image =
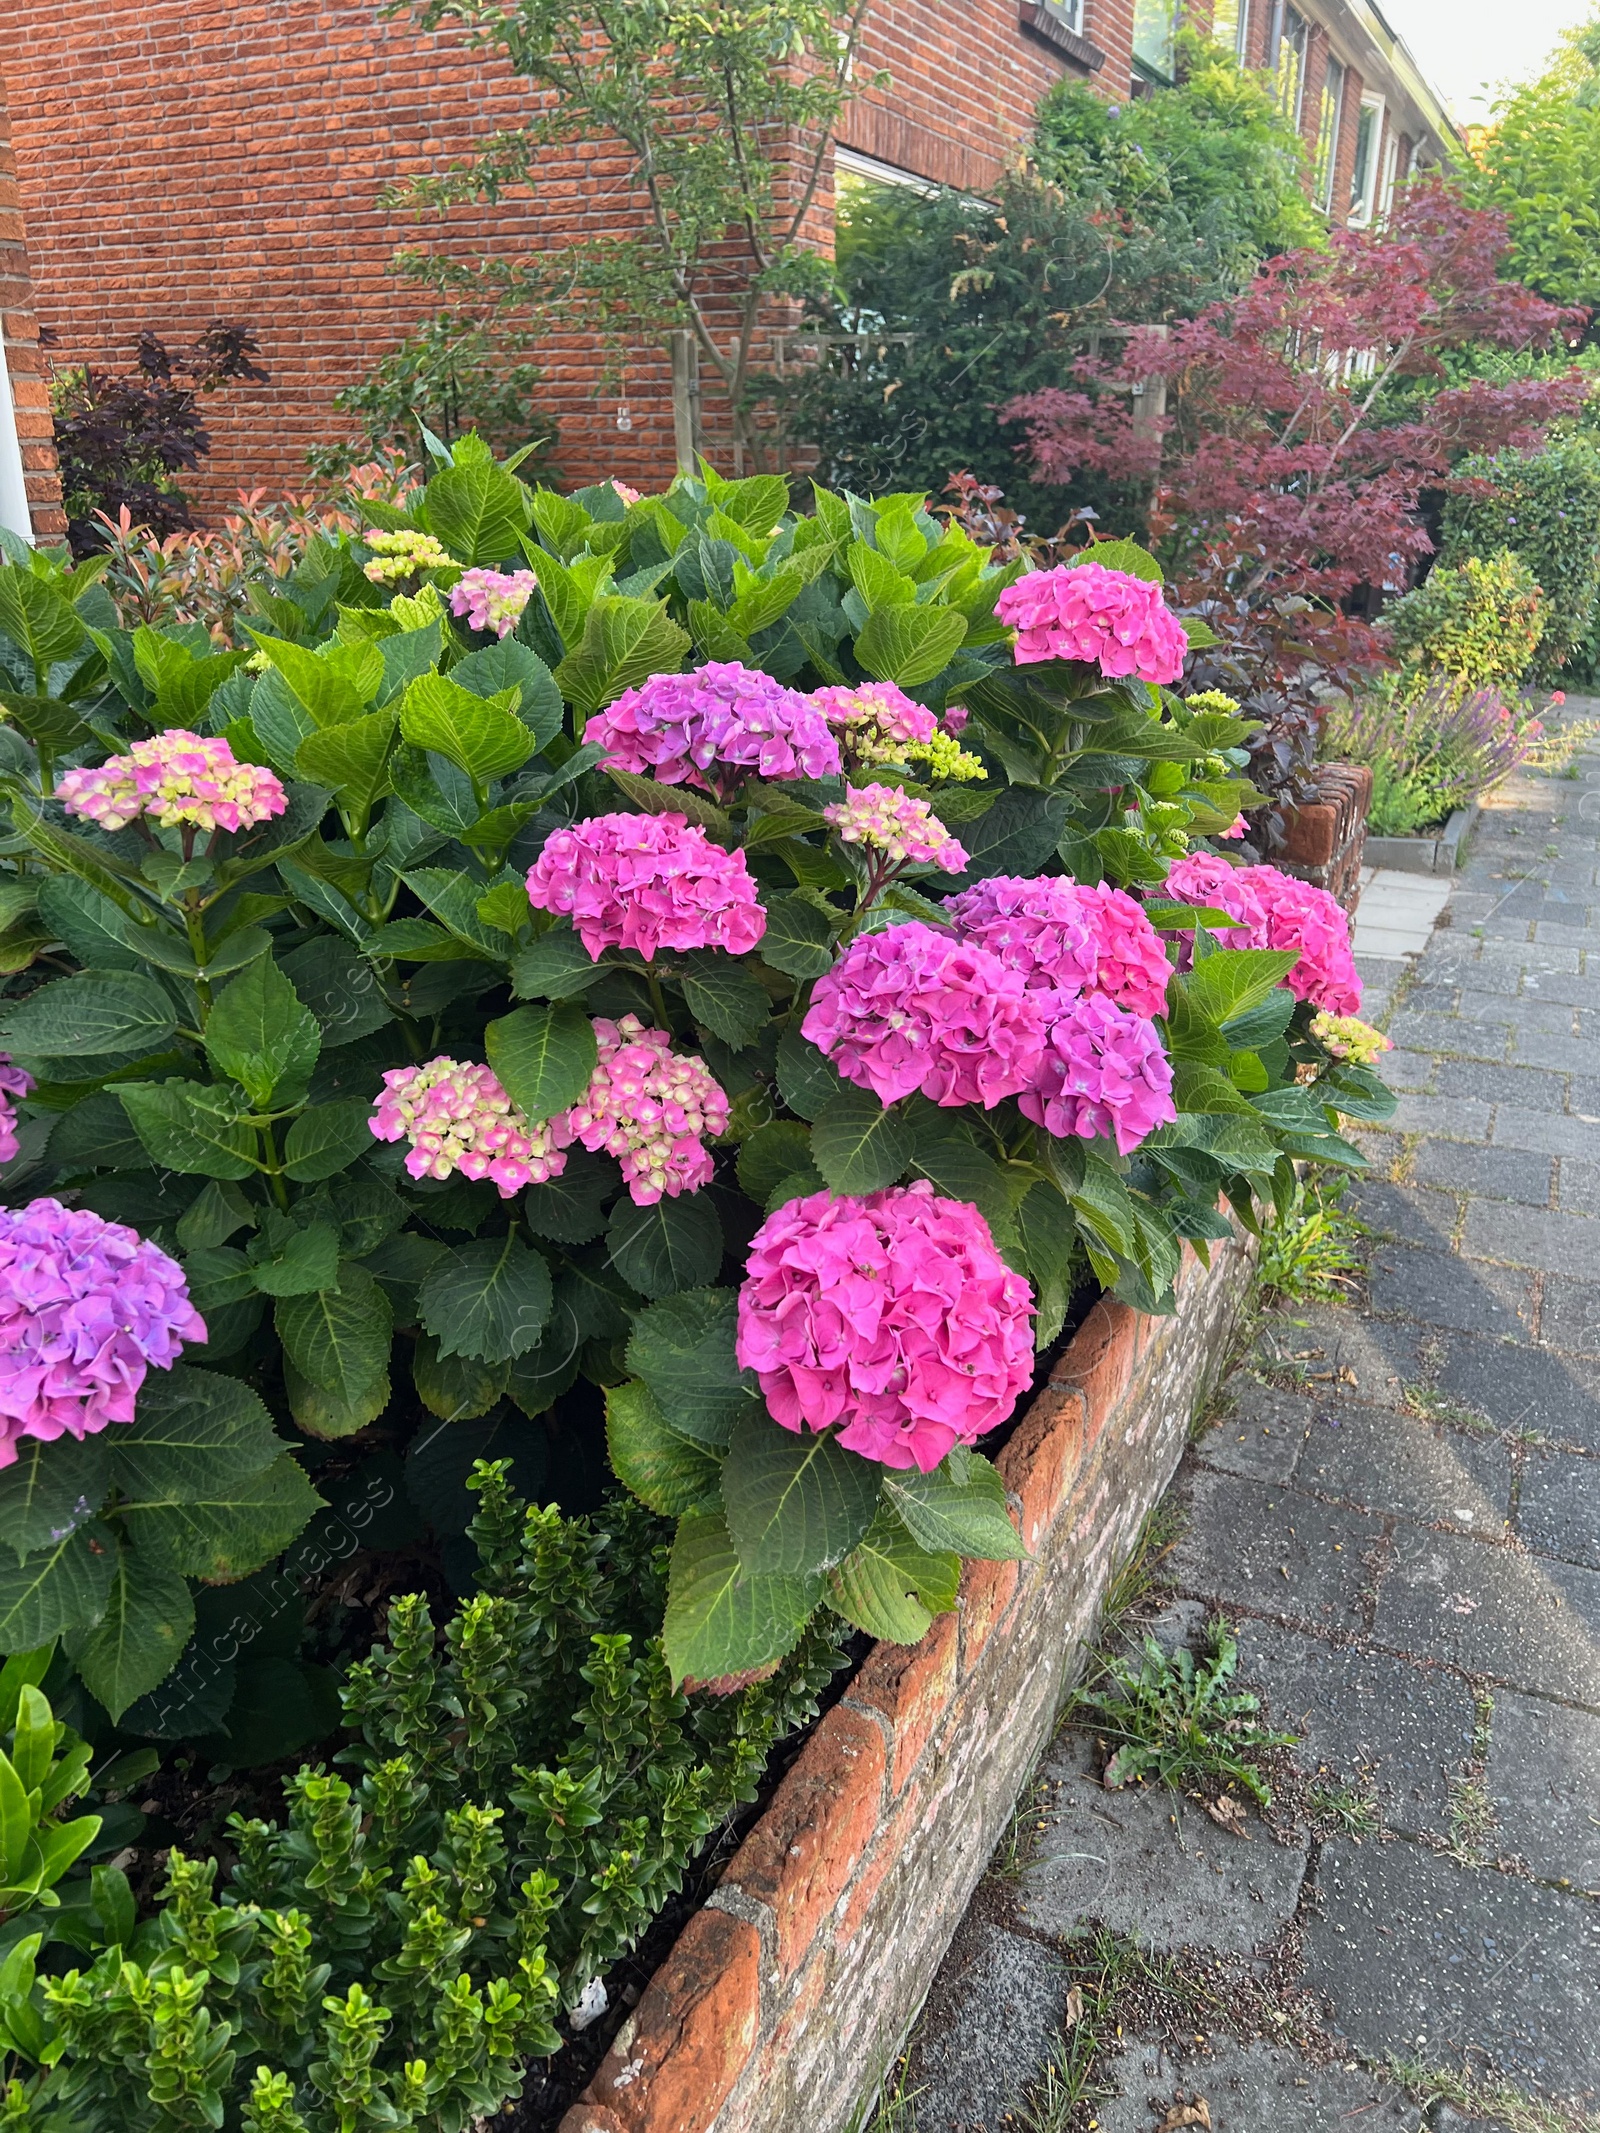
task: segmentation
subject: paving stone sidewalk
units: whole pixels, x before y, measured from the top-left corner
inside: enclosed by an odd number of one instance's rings
[[[1185,2124],[1223,2133],[1499,2133],[1600,2127],[1600,745],[1566,779],[1525,773],[1492,798],[1448,903],[1419,956],[1366,962],[1367,1010],[1392,1033],[1389,1076],[1402,1098],[1391,1130],[1367,1138],[1373,1171],[1349,1196],[1372,1231],[1368,1290],[1358,1307],[1296,1307],[1270,1316],[1173,1486],[1182,1532],[1163,1564],[1173,1589],[1157,1627],[1171,1641],[1223,1611],[1239,1634],[1241,1679],[1261,1688],[1274,1721],[1299,1735],[1297,1813],[1276,1835],[1256,1819],[1240,1838],[1170,1790],[1104,1791],[1093,1741],[1070,1729],[1057,1738],[1021,1827],[1019,1856],[982,1885],[925,2009],[905,2072],[915,2133],[1151,2132]],[[1065,2067],[1086,1934],[1103,1925],[1210,1985],[1209,2019],[1141,2019],[1137,1997],[1095,2103],[1053,2116],[1047,2066]],[[1433,2071],[1476,2082],[1478,2118]],[[1567,718],[1600,714],[1600,703],[1571,701]]]

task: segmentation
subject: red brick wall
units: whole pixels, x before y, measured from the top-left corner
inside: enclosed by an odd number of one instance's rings
[[[45,368],[38,341],[38,330],[8,116],[5,82],[0,80],[0,327],[22,455],[29,514],[36,537],[59,536],[65,529],[53,447]]]
[[[10,0],[6,39],[21,180],[32,232],[39,315],[60,334],[58,360],[121,364],[142,326],[181,341],[220,317],[254,326],[271,383],[229,388],[206,407],[215,445],[205,477],[190,487],[202,506],[228,502],[239,486],[303,481],[306,446],[339,432],[328,403],[397,341],[423,306],[385,271],[397,243],[417,241],[418,227],[375,209],[378,189],[408,171],[444,168],[480,136],[524,118],[532,99],[496,58],[470,55],[457,35],[420,35],[404,20],[382,21],[375,0],[165,0],[108,0],[95,8]],[[879,0],[860,74],[888,67],[896,87],[868,91],[842,137],[867,153],[965,186],[990,183],[1023,135],[1038,95],[1071,66],[1063,55],[1019,29],[1015,0]],[[674,465],[669,370],[664,347],[635,351],[623,387],[632,429],[618,431],[619,393],[600,385],[604,353],[591,338],[569,332],[541,345],[546,378],[538,406],[560,420],[562,470],[575,483],[613,473],[639,484],[665,480]],[[545,159],[538,198],[451,213],[448,234],[460,251],[487,237],[532,247],[619,224],[621,159],[600,144]],[[1088,33],[1104,47],[1132,0],[1090,0]],[[1106,69],[1108,91],[1126,90],[1126,59]]]

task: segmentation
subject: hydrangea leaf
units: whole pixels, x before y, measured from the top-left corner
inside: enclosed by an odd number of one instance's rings
[[[625,1197],[613,1213],[607,1231],[607,1246],[616,1271],[626,1283],[645,1297],[658,1299],[714,1282],[723,1257],[724,1237],[715,1208],[703,1193],[666,1198],[651,1206],[638,1206]]]
[[[486,1026],[485,1045],[488,1062],[519,1110],[532,1123],[540,1123],[577,1102],[587,1088],[599,1055],[592,1023],[582,1009],[570,1003],[523,1007]]]
[[[356,1098],[311,1107],[292,1122],[284,1141],[284,1167],[286,1175],[297,1182],[311,1183],[334,1177],[365,1153],[371,1153],[370,1105]]]
[[[603,1234],[606,1224],[604,1205],[618,1190],[618,1173],[613,1162],[579,1148],[568,1149],[566,1164],[559,1176],[524,1189],[520,1202],[525,1222],[533,1235],[564,1244],[586,1244]]]
[[[103,1612],[115,1570],[117,1545],[109,1528],[88,1519],[16,1564],[0,1554],[0,1652],[33,1651],[75,1628],[94,1623]]]
[[[736,1422],[722,1479],[728,1529],[745,1569],[756,1574],[805,1576],[823,1571],[843,1560],[860,1541],[876,1516],[883,1468],[841,1446],[830,1432],[791,1431],[778,1425],[763,1408],[756,1408]]]
[[[671,1558],[663,1641],[675,1685],[687,1679],[709,1680],[766,1666],[790,1651],[822,1596],[821,1578],[783,1575],[752,1575],[743,1568],[723,1518],[717,1513],[691,1513],[680,1520]]]
[[[392,1332],[392,1312],[387,1295],[365,1268],[346,1261],[340,1267],[339,1287],[277,1302],[274,1321],[288,1356],[309,1380],[347,1404],[357,1404],[387,1369]]]
[[[802,896],[771,897],[766,903],[767,924],[759,948],[760,957],[771,967],[799,980],[815,979],[831,967],[835,952],[834,930],[821,910]]]
[[[269,954],[262,954],[229,982],[216,999],[205,1028],[206,1053],[215,1071],[238,1082],[254,1106],[265,1109],[279,1088],[298,1084],[303,1089],[321,1053],[321,1031],[317,1018],[300,1000],[290,979],[280,970]]]
[[[438,1339],[441,1356],[465,1355],[476,1361],[493,1364],[507,1362],[534,1346],[550,1317],[553,1284],[544,1257],[523,1244],[514,1232],[478,1239],[459,1247],[434,1264],[420,1287],[419,1308],[422,1325]]]
[[[14,1463],[0,1470],[0,1561],[8,1549],[20,1560],[31,1552],[49,1546],[54,1538],[90,1517],[103,1501],[109,1484],[109,1448],[104,1432],[77,1439],[68,1434],[49,1443],[30,1435],[16,1439]]]
[[[608,1457],[618,1480],[650,1508],[663,1515],[676,1516],[717,1505],[719,1498],[721,1463],[713,1452],[667,1420],[647,1383],[633,1380],[606,1389],[606,1428]]]
[[[860,1544],[826,1576],[829,1602],[851,1622],[871,1636],[902,1644],[917,1644],[929,1628],[934,1614],[946,1611],[955,1605],[961,1571],[961,1558],[953,1550],[931,1551],[920,1547],[893,1512],[881,1509]]]
[[[238,1100],[232,1091],[174,1080],[163,1083],[125,1083],[115,1090],[151,1160],[159,1167],[189,1175],[236,1181],[252,1176],[257,1169],[257,1134],[238,1114]]]
[[[707,1446],[724,1447],[737,1417],[752,1407],[754,1396],[736,1360],[737,1294],[731,1289],[704,1288],[672,1296],[650,1306],[635,1318],[627,1350],[627,1367],[647,1384],[667,1422]]]
[[[124,1524],[135,1546],[165,1560],[175,1569],[214,1582],[227,1582],[249,1573],[285,1547],[306,1526],[323,1501],[287,1449],[270,1466],[242,1478],[224,1482],[209,1471],[203,1481],[157,1498],[127,1501],[120,1507]]]
[[[110,1053],[153,1054],[164,1049],[176,1029],[176,1016],[169,995],[156,981],[143,975],[107,972],[57,979],[0,1012],[0,1045],[16,1056],[71,1059]]]
[[[870,1091],[845,1086],[818,1115],[811,1139],[811,1156],[832,1191],[844,1194],[865,1194],[890,1186],[901,1176],[912,1159],[914,1144],[910,1126],[895,1112],[886,1109]]]
[[[487,1365],[465,1356],[441,1356],[438,1342],[424,1333],[416,1341],[413,1357],[413,1381],[424,1406],[441,1419],[449,1422],[477,1418],[492,1409],[506,1391],[507,1364]]]
[[[117,1722],[137,1698],[149,1692],[173,1670],[193,1630],[196,1613],[188,1580],[169,1564],[120,1548],[103,1618],[74,1649],[74,1664],[87,1687]]]
[[[950,1550],[962,1556],[984,1560],[1023,1560],[1027,1556],[1007,1509],[1004,1486],[996,1469],[978,1453],[967,1456],[965,1481],[956,1481],[948,1459],[927,1475],[912,1469],[884,1475],[884,1498],[916,1543],[934,1553]]]
[[[715,951],[694,951],[685,958],[682,983],[685,1000],[697,1023],[738,1051],[751,1043],[770,1019],[771,1004],[765,991],[740,963]]]

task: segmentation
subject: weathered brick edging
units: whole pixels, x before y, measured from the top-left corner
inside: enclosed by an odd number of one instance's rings
[[[940,1619],[918,1647],[876,1645],[841,1703],[827,1714],[712,1895],[656,1974],[560,2133],[841,2133],[892,2057],[915,2015],[1053,1720],[1109,1578],[1177,1464],[1195,1408],[1216,1381],[1250,1271],[1250,1250],[1243,1240],[1215,1249],[1210,1274],[1187,1258],[1176,1316],[1152,1319],[1115,1302],[1098,1303],[998,1459],[1031,1560],[968,1566],[958,1611]]]

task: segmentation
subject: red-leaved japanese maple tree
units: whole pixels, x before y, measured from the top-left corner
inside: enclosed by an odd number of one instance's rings
[[[1034,474],[1066,483],[1081,470],[1096,470],[1147,492],[1149,531],[1184,607],[1207,620],[1223,642],[1193,679],[1243,695],[1270,721],[1307,726],[1317,690],[1381,656],[1370,630],[1344,610],[1358,587],[1402,586],[1431,545],[1419,506],[1424,491],[1448,485],[1453,464],[1470,452],[1536,448],[1554,418],[1577,407],[1585,388],[1580,373],[1449,383],[1448,356],[1478,343],[1513,349],[1560,346],[1585,320],[1496,275],[1508,243],[1502,215],[1468,207],[1448,181],[1432,177],[1404,188],[1384,229],[1334,231],[1326,247],[1273,258],[1241,293],[1168,330],[1133,329],[1115,366],[1085,366],[1078,389],[1040,391],[1009,404],[1002,417],[1024,422]],[[1135,425],[1129,386],[1165,379],[1169,410],[1162,423]],[[1274,743],[1280,770],[1289,771],[1282,731]]]

